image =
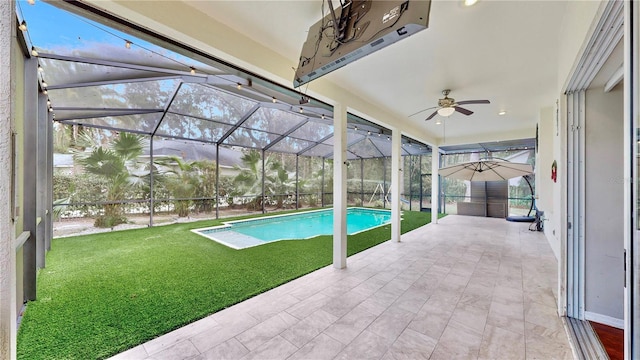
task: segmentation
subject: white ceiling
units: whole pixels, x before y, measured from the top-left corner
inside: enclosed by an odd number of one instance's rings
[[[400,120],[412,122],[441,143],[450,143],[447,139],[481,136],[483,141],[508,138],[510,133],[517,137],[534,137],[539,112],[542,107],[554,106],[557,96],[557,34],[560,30],[567,1],[495,1],[481,0],[473,7],[464,7],[461,1],[432,1],[428,29],[352,63],[325,76],[326,79],[397,116]],[[309,27],[320,19],[322,0],[294,1],[217,1],[181,0],[192,8],[186,7],[185,12],[197,10],[296,62]],[[444,121],[444,125],[436,125],[435,119],[425,122],[428,111],[409,118],[410,114],[436,105],[444,88],[452,89],[450,96],[458,100],[488,99],[492,104],[464,106],[475,112],[471,117],[456,113]],[[502,117],[496,114],[502,109],[508,113]],[[312,81],[308,89],[315,88]]]

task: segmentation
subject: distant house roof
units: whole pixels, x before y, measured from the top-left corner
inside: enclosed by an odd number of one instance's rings
[[[71,154],[55,153],[53,155],[53,161],[54,167],[59,168],[69,167],[73,167],[74,165],[73,155]]]
[[[165,156],[176,156],[188,161],[196,161],[205,160],[216,161],[216,146],[211,144],[206,144],[184,141],[166,139],[168,140],[154,141],[153,146],[153,152],[154,156],[164,155]],[[236,165],[241,166],[243,161],[241,159],[243,152],[220,146],[219,162],[221,167],[232,167]],[[149,155],[149,147],[144,152],[145,155]]]

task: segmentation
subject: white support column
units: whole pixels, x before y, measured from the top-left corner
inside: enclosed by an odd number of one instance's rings
[[[346,109],[341,103],[334,105],[334,164],[333,195],[333,213],[334,220],[333,237],[333,267],[341,269],[346,267],[347,247],[346,214],[347,194],[347,159],[346,155],[347,131],[347,114]]]
[[[0,53],[4,54],[0,58],[0,195],[0,359],[16,359],[16,256],[14,227],[11,221],[12,217],[11,198],[12,156],[11,126],[14,116],[13,102],[16,82],[14,71],[15,53],[14,45],[16,34],[15,1],[0,1]]]
[[[440,166],[439,145],[432,145],[432,179],[431,202],[431,224],[438,224],[439,202],[439,198],[440,188],[438,172]]]
[[[398,128],[392,130],[391,175],[391,240],[395,242],[401,242],[401,224],[400,191],[402,179],[401,156],[401,133]]]

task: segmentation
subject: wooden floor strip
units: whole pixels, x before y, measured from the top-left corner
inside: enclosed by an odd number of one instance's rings
[[[611,360],[624,360],[624,330],[593,322],[590,323],[592,327],[598,336],[608,355]]]

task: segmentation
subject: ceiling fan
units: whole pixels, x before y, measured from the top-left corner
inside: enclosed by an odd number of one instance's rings
[[[479,104],[488,104],[491,102],[488,100],[469,100],[456,102],[455,99],[448,97],[450,90],[446,89],[442,91],[444,98],[438,100],[438,106],[424,109],[413,114],[409,116],[412,116],[418,114],[427,110],[434,109],[438,109],[436,110],[424,120],[429,120],[433,118],[437,114],[442,116],[447,117],[454,113],[456,111],[461,113],[465,115],[470,115],[474,112],[461,107],[458,105]]]

